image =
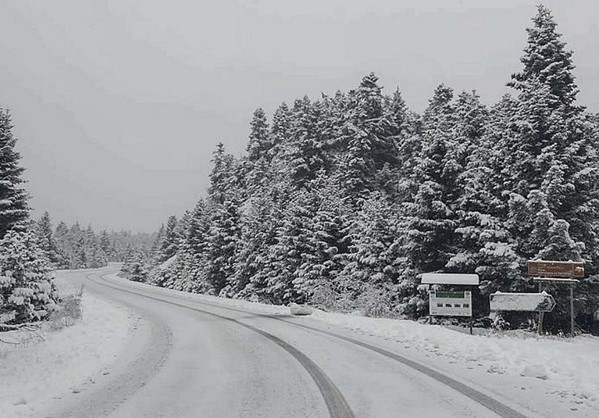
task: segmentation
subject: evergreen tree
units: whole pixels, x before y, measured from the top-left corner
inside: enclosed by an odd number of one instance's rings
[[[210,186],[208,192],[210,198],[217,203],[224,203],[237,188],[235,182],[235,161],[233,156],[225,153],[224,145],[219,143],[216,150],[214,151],[212,160],[213,168],[210,174]],[[241,176],[247,173],[240,173]]]
[[[407,237],[405,249],[413,267],[419,272],[430,272],[442,270],[455,251],[453,247],[454,239],[454,230],[456,226],[455,201],[458,195],[457,180],[461,169],[455,159],[455,144],[452,135],[455,126],[454,109],[451,103],[454,94],[450,88],[442,85],[436,89],[423,118],[423,139],[422,152],[415,171],[419,186],[413,201],[407,207]]]
[[[343,141],[347,150],[341,161],[340,170],[341,181],[343,186],[354,201],[365,196],[376,188],[375,179],[381,169],[387,164],[393,166],[397,164],[397,151],[395,139],[399,132],[399,128],[395,125],[392,115],[384,108],[385,100],[382,94],[382,89],[377,83],[379,78],[372,73],[363,78],[358,90],[353,95],[354,104],[349,117],[343,129]]]
[[[45,211],[44,213],[36,225],[36,229],[38,240],[38,244],[40,248],[46,256],[49,262],[55,265],[60,261],[58,250],[53,234],[53,230],[49,213]]]
[[[160,243],[160,256],[158,260],[159,262],[163,262],[167,260],[175,255],[177,251],[179,242],[178,231],[178,222],[176,216],[170,216],[167,221],[164,231],[164,235]]]
[[[566,44],[560,40],[561,36],[556,30],[557,24],[548,8],[540,4],[537,9],[537,15],[532,19],[534,26],[526,29],[528,34],[528,44],[524,51],[525,55],[520,59],[524,66],[522,71],[513,75],[509,85],[521,91],[526,90],[526,85],[532,80],[537,80],[549,88],[549,93],[555,100],[552,105],[553,109],[564,106],[570,110],[575,111],[580,109],[573,106],[578,91],[572,72],[574,68],[571,51],[565,49]]]
[[[28,218],[29,210],[27,202],[28,196],[22,185],[24,181],[21,177],[24,170],[20,165],[20,155],[15,149],[17,138],[13,137],[11,118],[8,110],[0,109],[0,239],[11,229]]]
[[[206,279],[212,290],[215,294],[231,295],[237,286],[234,282],[234,270],[236,250],[240,232],[240,221],[239,202],[236,200],[227,200],[223,204],[215,205],[211,218],[210,233],[210,237],[207,244],[208,248],[206,260]]]
[[[46,258],[38,246],[35,234],[30,231],[13,231],[8,232],[0,242],[0,330],[4,324],[11,325],[47,319],[48,315],[57,308],[58,294],[54,285]]]
[[[250,123],[251,130],[247,147],[248,159],[251,163],[262,159],[268,158],[269,152],[273,145],[269,133],[269,129],[267,119],[264,112],[260,107],[254,112],[252,120]]]

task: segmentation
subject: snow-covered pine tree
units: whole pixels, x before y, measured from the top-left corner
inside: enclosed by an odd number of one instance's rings
[[[211,293],[232,297],[234,290],[238,288],[235,282],[235,257],[240,234],[240,203],[236,198],[227,199],[224,203],[214,205],[211,209],[210,226],[206,262],[205,266],[206,280],[210,288]]]
[[[440,84],[436,89],[423,118],[422,151],[415,172],[415,176],[419,184],[414,200],[407,205],[407,225],[405,251],[413,268],[420,272],[431,272],[443,269],[455,250],[453,246],[456,225],[455,202],[458,191],[457,179],[461,169],[453,157],[455,153],[455,144],[453,136],[455,125],[455,112],[452,104],[453,92],[450,88]]]
[[[325,168],[325,161],[323,153],[323,149],[324,143],[321,138],[318,123],[320,116],[321,108],[321,104],[317,102],[313,103],[306,95],[304,98],[295,101],[292,113],[293,117],[290,128],[290,137],[288,143],[283,148],[283,152],[281,157],[284,161],[284,168],[285,172],[289,177],[292,186],[296,189],[304,187],[310,187],[308,183],[312,181],[320,170]]]
[[[280,223],[276,230],[274,244],[270,245],[268,250],[266,266],[263,273],[266,279],[266,286],[264,292],[265,298],[275,304],[285,304],[301,300],[293,287],[293,281],[296,277],[296,273],[302,262],[302,255],[311,253],[309,242],[309,230],[314,214],[310,204],[310,194],[304,189],[294,192],[289,201],[278,213]]]
[[[393,167],[397,165],[398,152],[395,140],[399,132],[398,128],[391,114],[384,108],[385,100],[382,94],[382,89],[377,83],[379,78],[372,72],[363,78],[358,90],[352,94],[352,104],[349,116],[344,126],[341,141],[345,152],[340,161],[339,174],[342,186],[348,195],[354,203],[365,197],[372,191],[376,190],[376,178],[382,168],[387,164]]]
[[[207,246],[209,223],[209,216],[207,206],[203,199],[200,199],[193,210],[185,215],[179,224],[180,234],[177,252],[176,262],[169,266],[170,276],[178,278],[178,282],[168,283],[164,285],[178,289],[193,292],[199,292],[206,288],[205,279],[205,260],[207,253]]]
[[[566,45],[561,39],[561,35],[556,31],[557,25],[549,9],[540,4],[537,8],[537,13],[532,20],[534,25],[526,30],[528,34],[528,42],[524,51],[525,55],[520,58],[524,67],[521,72],[512,75],[512,81],[507,84],[520,91],[525,91],[530,80],[538,79],[539,83],[548,87],[549,93],[555,100],[552,105],[552,109],[566,108],[567,113],[579,112],[581,108],[574,105],[578,91],[573,73],[572,51],[566,50]]]
[[[272,196],[268,195],[251,197],[242,207],[241,214],[240,236],[237,245],[234,270],[234,277],[232,281],[232,294],[236,297],[255,297],[260,298],[264,296],[264,290],[267,282],[263,271],[267,268],[268,252],[269,248],[275,243],[275,237],[276,229],[279,223],[279,217],[275,213]]]
[[[35,230],[38,237],[38,244],[40,248],[46,256],[49,262],[53,265],[59,264],[60,259],[56,243],[53,235],[53,229],[49,213],[46,211],[35,225]]]
[[[528,29],[528,43],[521,60],[524,66],[520,73],[514,74],[509,85],[519,91],[518,103],[514,118],[516,122],[513,128],[515,132],[509,152],[513,158],[506,161],[507,165],[513,164],[510,182],[513,190],[526,197],[532,190],[539,190],[545,194],[549,208],[556,219],[563,219],[572,226],[572,232],[575,237],[589,236],[588,228],[590,219],[585,219],[583,213],[593,209],[588,206],[595,191],[587,188],[581,179],[587,177],[590,171],[596,172],[598,167],[597,155],[589,141],[582,113],[583,108],[575,104],[578,91],[573,74],[572,52],[565,49],[565,45],[556,29],[557,25],[548,9],[539,5],[537,14],[533,19],[534,26]],[[593,247],[595,243],[589,241],[587,247]]]
[[[29,215],[28,201],[28,194],[22,186],[24,182],[21,176],[24,170],[20,165],[20,155],[15,149],[17,138],[13,136],[12,129],[13,127],[9,111],[4,109],[0,108],[0,239],[10,230],[27,219]]]
[[[160,251],[161,243],[164,238],[165,228],[164,224],[162,224],[158,230],[155,235],[155,237],[150,248],[150,263],[154,266],[160,263],[161,254]]]
[[[346,257],[350,244],[349,230],[350,226],[349,219],[350,210],[344,201],[338,188],[326,178],[325,173],[321,171],[318,175],[310,191],[309,200],[306,207],[313,215],[305,220],[304,229],[306,244],[305,250],[300,255],[300,263],[293,276],[293,287],[299,301],[333,306],[331,300],[326,300],[328,295],[339,295],[339,276],[346,263]]]
[[[58,294],[54,285],[47,260],[37,243],[37,238],[33,232],[10,230],[0,242],[0,330],[6,325],[13,325],[47,319],[48,315],[57,308]]]
[[[398,311],[406,301],[398,299],[400,293],[414,295],[415,288],[405,292],[399,292],[398,287],[403,256],[401,241],[403,230],[398,208],[388,200],[387,196],[379,192],[374,192],[364,202],[360,210],[351,220],[350,234],[347,240],[349,251],[346,255],[347,263],[340,275],[339,284],[342,293],[353,300],[354,307],[362,310],[366,315],[373,316],[389,315]]]
[[[178,247],[179,242],[178,229],[178,222],[177,217],[173,215],[168,218],[164,231],[164,235],[160,243],[160,255],[158,261],[160,262],[164,262],[172,257],[176,254]]]
[[[119,260],[114,247],[106,230],[103,230],[100,234],[98,239],[99,247],[109,260],[114,261],[123,261]]]
[[[250,126],[250,133],[247,148],[247,157],[250,162],[254,162],[264,158],[268,158],[269,152],[273,145],[269,131],[268,122],[264,111],[260,108],[259,108],[254,111]]]
[[[54,235],[55,240],[57,247],[59,257],[58,268],[69,268],[69,257],[68,252],[69,246],[67,240],[69,229],[66,223],[61,221],[56,227]]]

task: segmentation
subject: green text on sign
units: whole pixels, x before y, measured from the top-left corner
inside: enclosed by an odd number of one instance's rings
[[[465,296],[463,291],[437,291],[434,295],[438,298],[464,298]]]

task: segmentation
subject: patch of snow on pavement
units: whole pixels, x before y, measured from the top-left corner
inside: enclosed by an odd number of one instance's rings
[[[74,325],[57,331],[51,331],[48,324],[44,324],[37,337],[30,342],[18,345],[0,343],[0,415],[4,418],[42,416],[43,412],[52,404],[67,396],[75,396],[87,385],[91,385],[106,372],[108,367],[126,344],[131,326],[136,317],[127,309],[84,292],[82,301],[83,311],[83,318]],[[74,293],[79,287],[59,278],[57,284],[61,292]],[[22,340],[24,331],[14,331],[0,335],[3,340]]]

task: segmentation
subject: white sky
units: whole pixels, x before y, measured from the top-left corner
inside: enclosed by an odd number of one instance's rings
[[[195,203],[207,188],[211,153],[220,139],[233,154],[240,155],[245,148],[251,114],[256,107],[263,107],[270,115],[283,100],[289,103],[305,94],[313,98],[356,87],[362,76],[374,70],[389,93],[399,86],[408,104],[416,111],[423,110],[435,86],[443,81],[458,91],[475,88],[489,105],[505,93],[510,74],[520,69],[519,59],[526,42],[525,30],[535,12],[535,2],[526,0],[377,0],[227,0],[203,1],[115,0],[0,0],[0,106],[11,108],[36,217],[46,209],[54,219],[91,224],[96,228],[123,228],[151,232],[170,214],[180,214]],[[599,109],[599,4],[596,0],[544,1],[553,12],[565,41],[574,52],[580,103],[596,113]]]

